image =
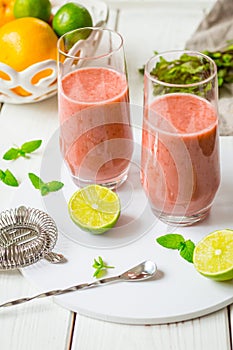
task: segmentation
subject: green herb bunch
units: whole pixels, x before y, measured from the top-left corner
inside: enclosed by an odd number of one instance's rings
[[[188,85],[195,84],[201,82],[206,79],[211,75],[211,71],[210,64],[205,58],[201,59],[198,57],[194,56],[184,53],[177,59],[170,61],[161,56],[159,61],[156,63],[155,67],[151,70],[150,75],[156,79],[156,80],[175,85],[179,85],[179,87],[173,86],[166,86],[159,83],[153,82],[154,95],[159,95],[169,93],[181,92],[188,93],[193,93],[200,96],[205,96],[208,91],[211,90],[211,83],[207,82],[207,83],[200,86],[186,86]]]
[[[202,64],[198,58],[185,54],[180,57],[180,59],[168,62],[163,57],[161,60],[152,71],[151,74],[155,76],[156,79],[164,81],[168,83],[175,84],[190,84],[195,83],[202,80],[205,78],[205,71],[208,70],[208,62]],[[217,67],[218,87],[221,87],[227,84],[233,83],[233,43],[228,43],[230,44],[221,50],[215,51],[203,51],[202,53],[211,58],[215,63]],[[144,66],[138,70],[142,74],[144,74],[145,67]],[[154,54],[158,54],[158,52],[154,50]]]
[[[218,72],[218,86],[220,87],[224,85],[225,84],[233,83],[233,44],[229,44],[227,47],[221,50],[213,52],[207,51],[202,52],[213,59],[213,60],[216,64]]]

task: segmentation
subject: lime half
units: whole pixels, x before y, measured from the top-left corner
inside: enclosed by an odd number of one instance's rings
[[[222,230],[217,230],[203,238],[195,247],[193,259],[194,265],[197,271],[203,275],[214,280],[219,281],[224,281],[228,280],[233,279],[233,230],[227,229]]]
[[[91,232],[95,234],[101,234],[105,232],[114,227],[119,217],[120,213],[120,201],[118,195],[111,190],[105,187],[98,185],[89,185],[75,192],[70,199],[68,204],[68,208],[71,219],[83,230]]]

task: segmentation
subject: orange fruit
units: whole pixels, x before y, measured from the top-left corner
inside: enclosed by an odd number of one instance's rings
[[[30,17],[19,18],[6,24],[0,28],[0,62],[5,63],[17,71],[21,71],[38,62],[50,59],[56,60],[57,50],[56,46],[57,44],[57,36],[49,25],[45,22],[39,19]],[[35,84],[42,78],[51,74],[51,69],[47,69],[36,75],[32,78],[32,83]],[[21,95],[27,95],[26,91],[20,87],[11,90]],[[9,80],[10,78],[0,71],[0,76],[2,79]]]
[[[9,22],[13,20],[14,20],[14,16],[13,12],[15,1],[16,0],[0,0],[0,26],[4,25],[4,24]]]
[[[30,17],[26,17],[17,19],[6,24],[0,28],[0,62],[7,64],[17,71],[21,71],[35,63],[49,59],[53,59],[56,60],[56,54],[57,36],[49,25],[45,22],[39,19]]]

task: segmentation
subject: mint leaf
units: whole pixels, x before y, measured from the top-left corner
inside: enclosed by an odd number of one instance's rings
[[[178,234],[167,234],[156,239],[157,242],[164,247],[170,249],[175,249],[179,251],[180,251],[180,256],[186,260],[191,263],[193,262],[193,253],[195,248],[195,244],[190,240],[185,240],[183,236]]]
[[[42,143],[42,140],[35,140],[33,141],[26,142],[21,146],[21,150],[26,153],[31,153],[40,147]]]
[[[9,186],[18,187],[19,185],[18,181],[17,180],[13,174],[12,174],[10,170],[7,169],[5,172],[1,171],[2,172],[1,176],[2,175],[1,179],[3,182],[5,184]]]
[[[42,196],[44,196],[51,192],[54,192],[60,190],[64,185],[62,182],[58,181],[53,181],[46,183],[39,177],[35,174],[33,173],[29,173],[28,175],[33,185],[36,189],[40,190]]]
[[[48,194],[50,192],[48,188],[47,184],[43,184],[40,189],[42,197],[43,196],[44,196]]]
[[[28,175],[30,180],[31,180],[32,185],[37,189],[40,189],[41,187],[42,184],[43,186],[43,181],[36,175],[32,173],[29,173]]]
[[[3,155],[3,159],[6,160],[13,160],[17,159],[20,155],[19,153],[19,149],[17,148],[11,148]]]
[[[157,242],[164,247],[170,249],[180,249],[181,245],[181,243],[184,243],[185,241],[184,237],[182,235],[176,234],[169,234],[162,236],[156,239]]]
[[[110,266],[106,264],[100,256],[99,255],[98,260],[94,259],[94,264],[91,266],[96,270],[93,275],[93,277],[99,278],[103,276],[106,272],[106,270],[110,268],[114,268],[114,266]]]
[[[5,172],[0,169],[0,180],[3,180],[5,176]]]
[[[49,192],[54,192],[59,190],[65,185],[61,182],[57,181],[53,181],[49,182],[46,184],[48,188]]]
[[[23,151],[24,150],[19,149],[19,158],[21,156],[25,158],[29,158],[27,159],[31,158],[25,154],[27,153]]]
[[[195,244],[190,240],[186,240],[184,244],[180,251],[180,253],[181,257],[188,261],[188,262],[192,263],[193,261],[193,255],[195,247]]]
[[[30,158],[27,155],[27,153],[31,153],[40,147],[42,140],[34,140],[32,141],[26,142],[19,148],[11,148],[3,155],[3,159],[6,160],[14,160],[20,157]]]

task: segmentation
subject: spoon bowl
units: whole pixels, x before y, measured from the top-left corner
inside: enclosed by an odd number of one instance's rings
[[[157,273],[157,267],[155,263],[153,261],[147,260],[132,268],[120,275],[120,279],[124,280],[125,281],[140,281],[151,278]]]

